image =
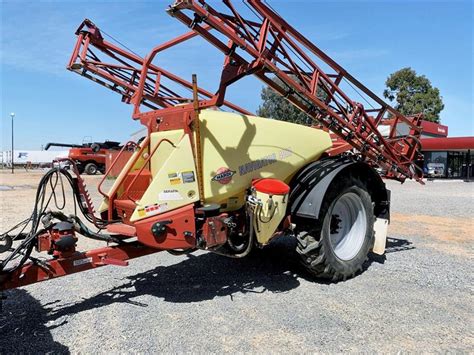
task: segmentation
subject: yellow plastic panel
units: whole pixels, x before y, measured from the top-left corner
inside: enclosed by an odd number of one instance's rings
[[[286,214],[287,210],[288,195],[275,195],[271,196],[268,194],[257,191],[256,194],[256,198],[262,202],[262,206],[257,206],[254,217],[254,230],[256,234],[258,242],[262,245],[267,245],[278,226]]]
[[[168,158],[174,148],[169,144],[167,142],[163,142],[153,156],[151,160],[151,170],[152,176],[155,176],[164,163]],[[162,138],[168,139],[177,145],[185,132],[182,130],[174,130],[168,131],[156,132],[152,133],[150,138],[151,144],[151,152],[159,142]]]
[[[157,172],[148,188],[138,203],[137,207],[134,211],[130,221],[135,221],[172,210],[189,204],[199,200],[199,195],[195,165],[190,140],[188,135],[184,135],[180,142],[176,144],[176,147],[172,147],[171,151],[161,168]],[[160,159],[154,155],[152,158],[152,165],[154,164],[153,159]],[[161,145],[170,145],[166,141]],[[153,134],[163,134],[160,132]]]
[[[211,110],[204,110],[200,112],[201,140],[203,156],[204,199],[206,203],[214,203],[227,204],[229,210],[241,207],[244,202],[244,192],[251,184],[252,179],[273,177],[287,182],[298,170],[307,164],[318,159],[322,153],[332,146],[329,134],[324,131],[304,126],[276,120]]]

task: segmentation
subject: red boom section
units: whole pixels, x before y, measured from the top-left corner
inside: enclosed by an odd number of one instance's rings
[[[147,60],[128,50],[124,49],[105,40],[97,26],[86,18],[76,31],[77,41],[67,68],[72,71],[120,94],[123,102],[135,104],[135,112],[142,105],[153,110],[170,107],[192,101],[192,83],[187,81],[168,71],[151,63],[148,64],[143,83],[143,88],[139,89],[138,85],[141,79],[142,65]],[[196,36],[195,32],[189,32],[157,47],[157,52],[165,50],[173,46]],[[224,102],[225,106],[240,113],[249,114],[249,112],[229,102]],[[211,98],[213,94],[199,87],[198,94],[203,98]],[[141,95],[136,95],[139,90]]]
[[[169,8],[168,13],[188,26],[224,53],[226,57],[224,64],[219,91],[210,101],[218,105],[223,104],[226,87],[248,74],[255,75],[270,87],[323,126],[336,134],[343,140],[359,151],[369,162],[382,168],[386,176],[403,181],[406,177],[420,180],[414,161],[420,157],[420,146],[418,138],[421,132],[421,115],[406,117],[390,106],[357,80],[327,55],[291,26],[275,11],[259,0],[249,0],[245,2],[256,19],[250,20],[239,13],[230,0],[222,0],[223,5],[215,4],[224,9],[219,11],[204,0],[178,0]],[[346,93],[350,89],[354,89],[371,108],[367,109],[360,103],[352,100]],[[378,128],[382,125],[386,125],[385,119],[387,115],[391,116],[390,128],[386,134],[382,134]]]

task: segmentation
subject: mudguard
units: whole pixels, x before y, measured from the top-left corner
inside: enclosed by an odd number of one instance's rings
[[[375,204],[374,214],[378,218],[382,218],[389,220],[390,191],[385,188],[385,185],[380,176],[372,167],[365,163],[357,160],[352,157],[340,157],[336,158],[327,158],[311,163],[296,174],[291,183],[290,204],[290,211],[292,216],[314,219],[318,219],[320,211],[326,192],[332,181],[337,178],[340,174],[351,173],[356,175],[366,182],[370,193]]]

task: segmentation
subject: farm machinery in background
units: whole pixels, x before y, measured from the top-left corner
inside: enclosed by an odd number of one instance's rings
[[[165,250],[175,254],[189,253],[200,249],[233,258],[244,258],[255,248],[262,248],[274,238],[285,234],[297,238],[297,250],[303,264],[312,275],[337,281],[352,277],[360,271],[370,251],[383,255],[389,219],[390,194],[379,174],[402,182],[408,178],[422,181],[415,162],[419,157],[420,115],[407,118],[389,106],[289,24],[267,4],[259,0],[249,0],[244,3],[250,11],[238,10],[231,1],[215,2],[179,0],[169,7],[168,14],[186,25],[191,31],[156,47],[144,59],[105,40],[100,30],[89,19],[83,22],[76,33],[78,38],[68,65],[69,69],[120,94],[122,101],[133,106],[133,120],[139,120],[147,129],[147,135],[141,143],[127,142],[120,151],[134,151],[110,189],[105,191],[103,185],[107,172],[97,189],[104,199],[97,213],[75,166],[72,173],[59,169],[48,172],[40,183],[33,215],[21,225],[20,233],[9,232],[2,235],[4,256],[1,266],[1,289],[8,289],[106,265],[127,265],[129,259]],[[199,35],[224,54],[224,63],[218,88],[215,94],[198,87],[196,75],[190,83],[156,65],[155,58],[159,53]],[[308,115],[308,126],[300,125],[255,116],[225,99],[226,88],[247,75],[255,76]],[[47,186],[53,186],[61,176],[71,184],[75,201],[88,224],[75,215],[67,216],[60,211],[51,211],[45,202]],[[102,248],[88,251],[76,251],[76,243],[80,236],[101,240],[108,244]],[[53,256],[45,262],[33,256],[33,249]],[[369,108],[349,97],[349,91],[359,95]],[[100,231],[92,231],[91,223]]]
[[[98,172],[105,173],[106,167],[106,156],[109,151],[114,150],[119,150],[122,148],[119,142],[109,141],[101,142],[85,143],[81,145],[64,143],[47,143],[44,150],[47,150],[51,147],[65,147],[70,148],[68,155],[69,160],[74,162],[79,173],[82,174],[94,175]]]

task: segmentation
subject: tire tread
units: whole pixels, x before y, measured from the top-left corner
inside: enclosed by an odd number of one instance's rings
[[[328,279],[334,282],[350,279],[362,271],[362,267],[364,263],[368,258],[368,249],[364,259],[360,264],[344,272],[337,271],[327,254],[330,251],[326,250],[325,244],[321,238],[322,222],[325,213],[329,208],[331,204],[344,190],[354,186],[358,187],[365,192],[370,200],[370,196],[364,183],[351,175],[348,175],[335,182],[330,187],[321,207],[321,215],[314,227],[314,220],[312,223],[308,222],[304,224],[296,236],[297,242],[296,250],[300,257],[300,261],[307,271],[318,278]],[[370,232],[370,239],[368,242],[369,247],[373,246],[374,238],[373,229]],[[371,218],[374,218],[372,214]]]

